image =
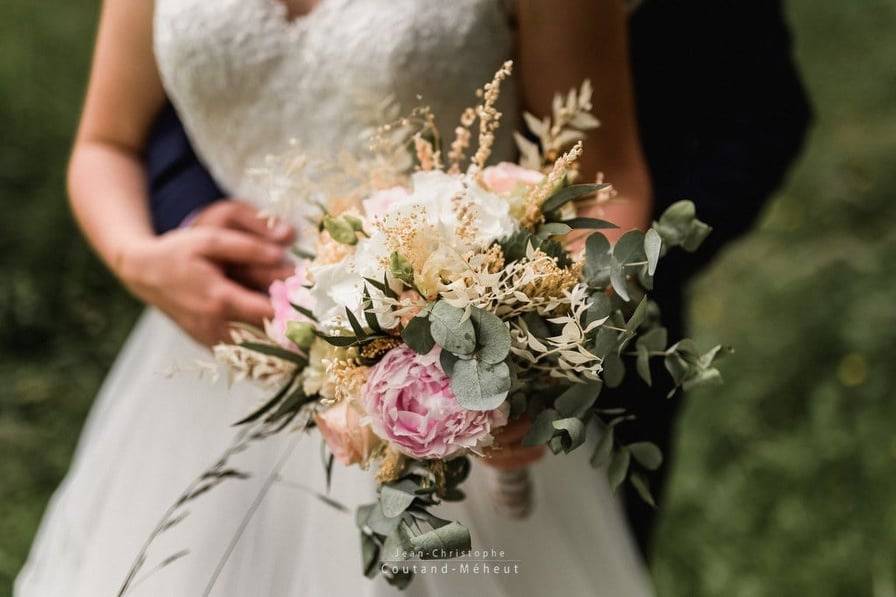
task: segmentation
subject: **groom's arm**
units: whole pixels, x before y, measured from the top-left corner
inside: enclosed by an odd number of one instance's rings
[[[192,148],[174,108],[168,103],[157,116],[150,133],[145,150],[145,161],[152,219],[155,231],[160,234],[178,227],[190,217],[206,206],[226,197],[199,160]]]
[[[632,53],[642,139],[654,182],[656,212],[660,212],[675,200],[693,199],[701,218],[715,228],[697,254],[680,259],[680,272],[690,272],[709,261],[723,245],[749,231],[773,192],[779,187],[801,149],[811,121],[811,110],[792,55],[791,36],[779,0],[691,0],[686,2],[646,0],[632,18]],[[663,267],[679,270],[679,260],[673,254]]]

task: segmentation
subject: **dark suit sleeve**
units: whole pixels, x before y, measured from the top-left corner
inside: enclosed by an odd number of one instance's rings
[[[656,191],[657,213],[678,199],[691,199],[697,204],[699,216],[715,229],[697,256],[687,256],[675,273],[688,273],[703,265],[724,245],[750,229],[771,194],[777,188],[800,151],[811,120],[810,108],[792,57],[790,34],[778,0],[716,0],[696,1],[656,0],[646,2],[632,19],[632,50],[642,136]]]
[[[224,194],[199,160],[192,148],[180,121],[173,107],[168,103],[157,117],[149,136],[145,153],[145,161],[151,213],[154,229],[160,234],[177,227],[195,210],[224,197]]]

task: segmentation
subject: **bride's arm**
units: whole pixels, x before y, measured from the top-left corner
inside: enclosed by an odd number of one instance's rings
[[[615,187],[621,200],[605,207],[603,216],[620,226],[621,231],[649,226],[652,213],[651,183],[639,140],[629,59],[627,14],[621,0],[560,0],[553,2],[538,0],[518,0],[518,71],[520,75],[524,108],[536,115],[550,114],[553,93],[576,87],[586,78],[593,83],[595,111],[602,126],[591,133],[585,143],[581,162],[582,182],[591,182],[598,171]]]
[[[151,121],[165,100],[152,51],[152,0],[106,0],[103,6],[91,74],[84,107],[69,166],[68,186],[72,209],[86,237],[111,270],[140,298],[162,309],[195,338],[209,344],[223,337],[228,319],[255,322],[272,315],[269,302],[261,295],[250,292],[226,279],[214,260],[271,265],[280,264],[284,251],[276,245],[247,234],[227,230],[200,228],[180,230],[158,237],[154,236],[149,217],[142,152]]]

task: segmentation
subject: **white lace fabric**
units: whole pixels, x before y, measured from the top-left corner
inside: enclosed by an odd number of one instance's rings
[[[356,154],[365,151],[362,132],[382,123],[365,107],[392,96],[406,113],[421,102],[431,107],[442,130],[449,136],[464,108],[475,103],[474,91],[489,81],[502,62],[512,57],[513,35],[503,1],[491,0],[323,0],[309,13],[288,21],[286,6],[277,0],[156,0],[154,39],[158,66],[168,95],[176,107],[198,154],[224,189],[243,198],[257,200],[263,193],[246,171],[260,164],[265,156],[285,151],[291,138],[303,149],[323,158],[347,150]],[[514,152],[510,131],[519,125],[514,82],[507,82],[501,106],[505,126],[496,144],[495,157],[509,158]]]

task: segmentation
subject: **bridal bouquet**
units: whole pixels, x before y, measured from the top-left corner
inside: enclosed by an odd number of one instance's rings
[[[647,501],[652,501],[643,471],[659,467],[662,456],[652,443],[619,444],[613,429],[631,418],[624,410],[600,406],[601,387],[619,385],[629,360],[646,383],[651,384],[650,359],[662,359],[675,384],[686,389],[720,377],[713,365],[721,347],[701,354],[690,339],[671,344],[648,297],[660,257],[673,248],[694,251],[711,229],[695,217],[691,202],[673,204],[647,232],[629,230],[613,245],[598,230],[616,227],[608,221],[577,215],[614,198],[609,184],[578,183],[577,163],[586,131],[599,125],[590,112],[590,84],[556,98],[551,118],[525,117],[532,136],[516,135],[522,162],[487,165],[501,115],[496,107],[501,82],[511,73],[508,62],[478,94],[479,104],[465,112],[446,147],[427,107],[378,130],[371,140],[374,158],[364,163],[335,157],[323,166],[293,156],[270,169],[271,214],[295,218],[292,210],[314,206],[313,246],[298,257],[294,276],[270,287],[276,317],[263,330],[235,326],[232,344],[217,346],[216,354],[234,376],[278,388],[271,398],[240,422],[260,438],[288,429],[318,427],[325,441],[327,471],[334,461],[366,468],[378,481],[378,500],[356,510],[364,574],[384,574],[391,583],[405,587],[411,576],[381,565],[399,554],[440,555],[470,550],[470,531],[460,522],[438,518],[431,509],[442,501],[463,499],[462,484],[470,469],[470,455],[485,455],[500,427],[524,415],[532,421],[524,445],[546,445],[555,453],[566,453],[583,446],[589,425],[602,431],[590,462],[607,469],[613,488],[628,480]],[[512,483],[498,480],[496,497],[504,496],[510,514],[525,512],[529,504]],[[475,132],[478,136],[475,154],[467,155]]]

